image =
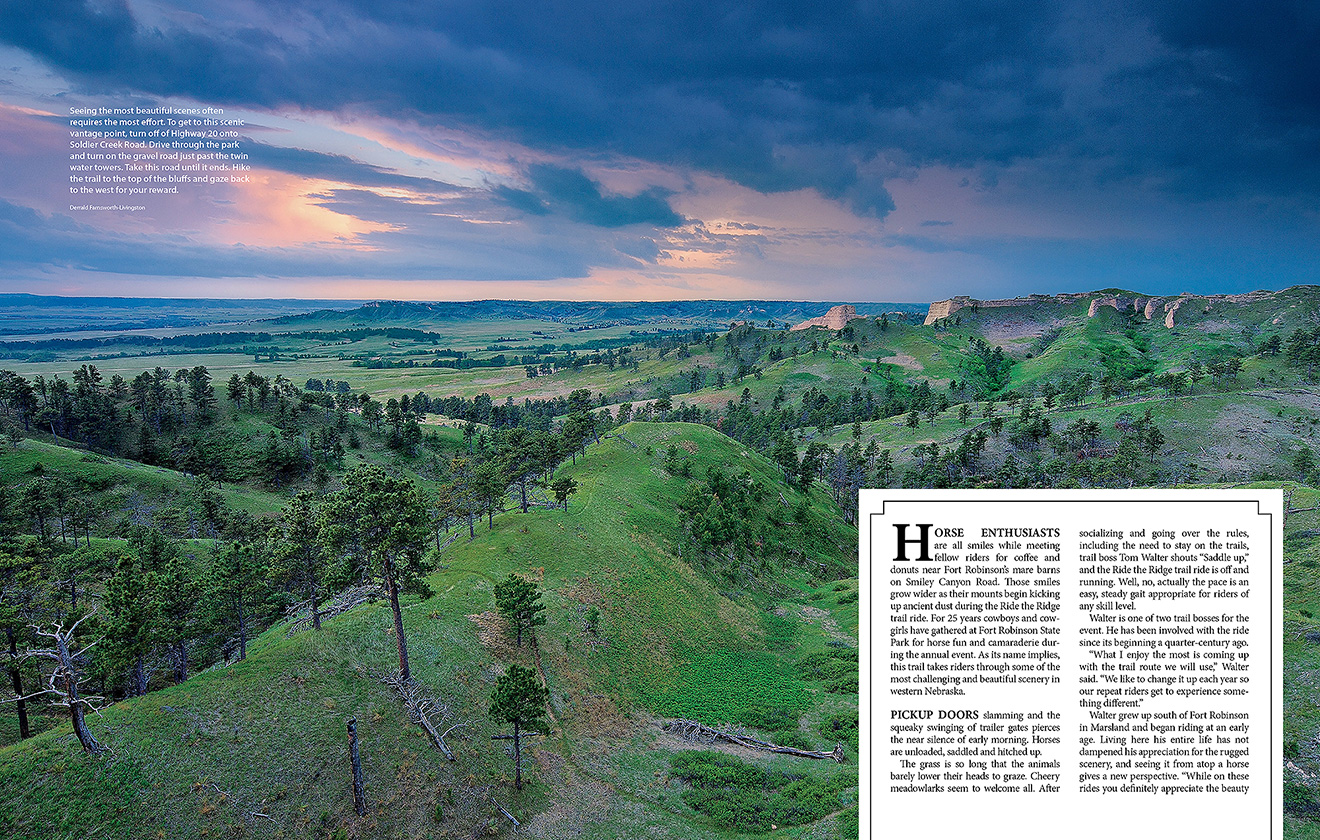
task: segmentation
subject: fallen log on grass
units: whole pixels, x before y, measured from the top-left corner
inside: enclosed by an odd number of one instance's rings
[[[461,530],[457,528],[449,534],[437,548],[437,554],[442,552],[458,538],[461,533]]]
[[[509,819],[515,828],[515,829],[520,828],[520,822],[506,809],[497,801],[492,796],[490,801],[502,815]]]
[[[451,713],[450,704],[433,697],[427,696],[423,688],[413,680],[403,681],[398,674],[382,677],[382,682],[391,687],[398,693],[408,713],[410,720],[423,728],[428,734],[432,742],[450,762],[456,761],[456,756],[445,742],[444,737],[457,728],[464,727],[468,724],[464,721],[456,722],[442,733],[430,719],[432,715],[438,715],[443,720],[449,720]]]
[[[751,749],[814,759],[823,759],[830,758],[842,764],[845,759],[842,744],[837,744],[832,752],[804,750],[777,745],[747,736],[719,730],[693,720],[683,719],[675,719],[663,724],[664,730],[687,740],[703,743],[712,743],[717,740],[721,740]]]
[[[350,588],[339,593],[327,604],[319,610],[319,617],[321,621],[340,615],[354,608],[387,597],[383,587],[372,585],[362,585]],[[286,611],[286,616],[291,620],[285,635],[289,637],[312,625],[312,604],[310,600],[290,606]]]

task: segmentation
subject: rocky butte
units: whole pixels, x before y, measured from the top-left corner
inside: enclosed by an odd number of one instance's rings
[[[1173,328],[1176,314],[1183,306],[1195,301],[1203,313],[1208,313],[1217,304],[1247,304],[1273,297],[1277,293],[1266,291],[1258,291],[1247,294],[1233,295],[1216,294],[1208,295],[1194,295],[1187,293],[1172,298],[1154,297],[1120,293],[1083,293],[1048,295],[1033,295],[1011,299],[977,300],[965,295],[931,303],[924,324],[930,325],[963,309],[978,311],[982,309],[1027,306],[1048,303],[1065,304],[1089,299],[1087,318],[1095,317],[1101,308],[1110,307],[1120,312],[1137,312],[1149,321],[1160,315],[1166,328]]]
[[[832,307],[824,316],[807,320],[792,327],[790,331],[804,330],[813,327],[824,327],[835,331],[843,329],[849,321],[861,317],[857,315],[855,305],[841,305]]]

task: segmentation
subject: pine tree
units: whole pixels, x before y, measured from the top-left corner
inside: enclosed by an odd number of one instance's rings
[[[31,623],[44,611],[47,588],[44,571],[36,558],[0,551],[0,627],[3,631],[8,655],[6,666],[14,699],[20,738],[25,739],[31,736],[28,718],[24,673],[25,669],[20,665],[20,649],[25,648],[33,641]]]
[[[530,633],[534,632],[534,628],[545,624],[546,618],[542,613],[546,607],[540,602],[541,594],[534,583],[511,572],[506,580],[495,585],[494,594],[497,609],[515,629],[517,646],[521,647],[524,628]]]
[[[329,498],[323,508],[321,527],[323,537],[333,550],[352,552],[362,570],[381,579],[387,591],[394,617],[394,630],[402,680],[406,682],[411,678],[399,596],[402,588],[430,595],[424,581],[423,559],[430,534],[425,502],[413,482],[390,476],[378,465],[360,465],[345,476],[343,489]]]
[[[311,494],[305,491],[297,494],[283,513],[283,527],[276,529],[273,542],[273,569],[290,588],[300,591],[308,603],[314,630],[321,630],[319,603],[322,596],[327,563],[318,510],[314,506]]]
[[[493,517],[507,488],[507,483],[499,465],[492,461],[486,461],[477,465],[473,477],[473,485],[477,500],[488,517],[488,528],[493,530]]]
[[[238,632],[239,660],[245,659],[249,624],[267,595],[265,572],[256,549],[252,544],[235,542],[222,549],[215,555],[205,577],[204,583],[208,600],[220,625],[230,627]]]
[[[516,664],[511,664],[504,675],[497,678],[491,699],[490,714],[496,721],[513,724],[513,755],[515,762],[515,788],[521,791],[521,737],[526,734],[543,733],[549,726],[544,716],[549,694],[548,689],[540,684],[534,671]]]
[[[44,542],[48,537],[48,520],[53,510],[53,506],[48,489],[48,482],[41,475],[24,486],[19,498],[18,507],[20,511],[28,517],[36,527],[37,536]]]
[[[153,648],[159,620],[158,581],[154,574],[144,570],[136,559],[125,556],[119,559],[114,573],[107,583],[104,600],[107,616],[105,623],[106,643],[105,648],[115,670],[129,672],[127,696],[139,696],[146,693],[147,683],[144,661]]]
[[[180,684],[188,678],[188,641],[195,636],[201,597],[201,588],[186,558],[176,554],[166,562],[163,569],[157,573],[156,608],[158,622],[156,635],[159,642],[165,647],[172,662],[175,682]]]
[[[556,480],[551,485],[551,489],[558,503],[563,505],[565,511],[568,510],[568,497],[575,494],[578,488],[577,482],[573,479],[568,477],[564,477]]]
[[[791,482],[795,480],[799,469],[799,463],[796,450],[791,438],[791,433],[781,433],[775,445],[772,455],[775,462],[779,464],[785,475]]]
[[[216,405],[216,400],[209,372],[205,366],[197,365],[187,373],[189,398],[197,408],[197,416],[204,421],[209,420],[213,413]]]
[[[462,457],[451,459],[450,468],[451,481],[446,484],[444,489],[452,502],[455,514],[465,518],[468,528],[470,541],[475,538],[474,517],[480,508],[475,478],[470,459]]]
[[[1165,437],[1161,430],[1152,423],[1147,426],[1144,436],[1144,446],[1149,455],[1152,463],[1165,442]]]
[[[362,416],[369,429],[375,432],[378,428],[382,414],[382,408],[380,403],[369,398],[362,405]]]
[[[1294,456],[1292,460],[1293,469],[1298,473],[1299,480],[1306,481],[1317,463],[1314,454],[1309,446],[1304,445]]]
[[[549,450],[549,434],[542,431],[530,432],[522,428],[515,428],[507,433],[500,441],[499,456],[502,469],[507,479],[519,485],[521,512],[526,513],[528,509],[527,487],[532,477],[544,469]]]
[[[879,453],[877,460],[875,469],[877,480],[882,486],[887,486],[894,469],[894,465],[892,457],[891,450],[885,449]]]
[[[227,382],[226,391],[228,399],[234,403],[236,407],[241,406],[246,394],[246,388],[241,378],[235,372]]]

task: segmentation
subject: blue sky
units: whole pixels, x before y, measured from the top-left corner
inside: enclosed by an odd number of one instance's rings
[[[275,0],[53,0],[0,2],[0,291],[213,297],[634,299],[751,298],[923,301],[961,294],[989,297],[1117,286],[1150,293],[1229,292],[1320,282],[1320,11],[1315,3],[1130,2],[568,3]],[[70,211],[67,181],[69,108],[100,104],[213,106],[243,120],[254,182],[197,189],[131,214]]]

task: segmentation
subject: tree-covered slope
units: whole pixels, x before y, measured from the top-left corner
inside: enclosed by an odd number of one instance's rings
[[[448,707],[436,723],[461,724],[447,736],[459,759],[451,764],[433,749],[381,677],[397,670],[389,609],[383,602],[363,606],[288,638],[279,624],[251,643],[247,658],[89,715],[89,726],[114,752],[98,759],[84,755],[65,724],[0,751],[0,831],[23,837],[99,836],[457,837],[510,828],[490,803],[491,795],[524,822],[528,836],[558,836],[571,825],[587,836],[729,837],[681,799],[686,785],[670,777],[669,757],[689,746],[659,729],[654,715],[694,717],[713,724],[741,724],[762,736],[830,750],[856,716],[855,666],[832,653],[856,649],[856,541],[820,487],[805,494],[784,483],[775,464],[710,429],[690,424],[634,423],[620,428],[556,474],[579,484],[567,507],[501,514],[447,546],[428,582],[434,596],[403,600],[404,625],[417,682]],[[501,732],[487,714],[494,679],[512,662],[538,669],[550,691],[551,732],[525,746],[529,783],[520,794],[509,786],[513,763],[490,737]],[[516,646],[494,607],[493,588],[511,572],[527,575],[542,589],[548,622],[537,630],[537,645]],[[855,777],[835,762],[748,755],[747,762],[821,777],[821,790],[843,786],[832,815],[855,801]],[[361,820],[351,812],[344,722],[357,719],[370,811]],[[754,539],[691,527],[711,510],[713,487],[744,508]],[[836,815],[809,825],[804,836],[838,836]],[[708,502],[698,517],[679,510],[700,500]]]

